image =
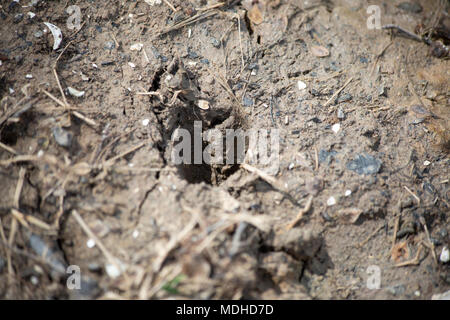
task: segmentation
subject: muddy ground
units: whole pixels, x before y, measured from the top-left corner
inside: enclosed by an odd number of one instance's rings
[[[444,249],[450,245],[449,226],[449,62],[444,49],[405,37],[393,30],[367,28],[367,8],[371,3],[380,6],[381,25],[393,24],[436,41],[449,41],[435,31],[441,26],[450,26],[447,1],[370,1],[344,0],[322,1],[236,1],[168,0],[176,12],[164,1],[42,1],[1,1],[0,15],[0,223],[0,297],[7,299],[157,299],[174,298],[219,299],[426,299],[450,289],[450,272]],[[279,170],[270,178],[237,165],[174,165],[171,159],[171,136],[176,128],[193,129],[193,120],[202,121],[203,129],[278,129],[280,134]],[[55,51],[54,40],[44,21],[60,27],[63,41]],[[80,28],[73,29],[67,20],[77,23],[66,10],[74,4],[81,9]],[[75,287],[77,271],[81,273],[81,291]],[[209,108],[199,108],[198,100],[207,100]]]

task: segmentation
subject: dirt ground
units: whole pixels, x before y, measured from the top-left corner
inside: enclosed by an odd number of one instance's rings
[[[1,1],[0,15],[0,297],[6,299],[429,299],[450,289],[450,268],[444,252],[450,246],[449,185],[450,112],[448,38],[437,30],[450,30],[449,1],[266,0],[220,1],[192,0],[78,1]],[[271,179],[240,165],[174,165],[171,160],[171,136],[176,128],[193,129],[193,120],[202,121],[203,129],[280,129],[280,166]],[[367,7],[376,4],[380,10],[381,25],[394,24],[425,38],[431,34],[431,43],[416,41],[393,29],[369,29]],[[67,23],[71,16],[66,10],[75,4],[81,11],[80,30]],[[63,37],[60,46],[54,51],[54,39],[44,21],[60,27]],[[81,275],[81,290],[70,286],[76,282],[77,269]],[[209,108],[198,108],[198,98],[209,102]]]

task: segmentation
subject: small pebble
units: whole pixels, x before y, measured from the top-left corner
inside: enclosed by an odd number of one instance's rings
[[[344,119],[345,117],[345,115],[342,109],[340,108],[338,108],[337,113],[338,120],[339,119]]]
[[[138,238],[139,234],[139,231],[138,230],[134,230],[132,236],[134,239]]]
[[[28,79],[32,79],[33,77],[33,75],[31,74],[27,74],[25,77]]]
[[[34,285],[35,285],[35,286],[39,284],[39,279],[35,276],[31,276],[30,278],[30,282]]]
[[[87,240],[86,244],[88,248],[92,248],[95,247],[96,243],[95,242],[93,239],[88,239],[88,242]]]
[[[352,193],[353,192],[349,189],[348,188],[345,192],[345,196],[347,197],[351,195]]]
[[[65,147],[70,147],[72,143],[73,136],[72,133],[65,130],[59,127],[55,127],[52,131],[53,131],[53,135],[55,139],[55,140],[58,144],[59,145]]]
[[[108,50],[111,50],[115,48],[115,44],[114,41],[107,41],[105,44],[104,48]]]
[[[142,125],[144,126],[148,126],[150,120],[149,119],[145,119],[143,120],[142,121]]]
[[[134,63],[130,62],[128,62],[128,65],[132,68],[134,69],[136,66]]]
[[[334,124],[331,128],[333,132],[337,134],[339,132],[340,128],[340,124],[339,123],[335,123],[337,124]]]
[[[246,94],[243,98],[243,104],[245,107],[249,107],[253,105],[254,103],[253,99],[251,98],[247,95]]]
[[[426,161],[425,160],[423,164],[424,166],[428,166],[432,163],[431,162],[427,160]]]
[[[450,252],[448,248],[449,247],[444,247],[442,250],[441,254],[440,255],[440,260],[442,263],[446,263],[450,261]]]
[[[332,206],[336,204],[336,201],[334,197],[332,196],[328,198],[327,203],[328,206]]]
[[[42,32],[44,31],[39,30],[34,33],[34,37],[38,38],[42,37],[44,33]]]
[[[143,47],[143,44],[141,43],[138,43],[131,45],[130,48],[131,51],[141,51]]]
[[[22,13],[19,13],[15,15],[13,21],[14,23],[18,23],[22,21],[24,16]]]
[[[304,81],[299,80],[297,83],[298,89],[301,90],[306,89],[307,86],[306,83],[302,82]]]

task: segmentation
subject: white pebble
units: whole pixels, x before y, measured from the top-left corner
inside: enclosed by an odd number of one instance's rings
[[[305,89],[307,87],[306,83],[302,82],[304,81],[299,80],[297,83],[298,89],[301,90]]]
[[[149,119],[145,119],[143,120],[142,121],[142,125],[144,126],[148,126],[150,120]]]
[[[31,19],[35,17],[35,13],[31,12],[28,12],[27,14],[29,17]]]
[[[32,79],[33,77],[33,75],[31,74],[27,74],[26,77],[28,79]]]
[[[9,93],[12,94],[16,91],[12,88],[9,88]]]
[[[87,240],[86,244],[88,248],[93,248],[96,244],[94,240],[92,239],[88,239],[88,242]]]
[[[143,44],[141,43],[137,43],[130,46],[130,48],[131,51],[141,51],[142,47],[143,49]]]
[[[336,204],[336,201],[334,197],[332,196],[328,198],[327,203],[328,206],[332,206]]]
[[[139,235],[139,231],[138,230],[134,230],[132,236],[135,240]]]
[[[131,68],[135,68],[136,66],[134,63],[130,62],[128,62],[128,64]]]
[[[444,247],[442,250],[441,254],[440,255],[440,260],[442,263],[446,263],[450,261],[450,253],[448,247]]]
[[[423,164],[424,166],[428,166],[432,163],[431,162],[427,160],[426,161],[425,160]]]
[[[340,123],[337,123],[333,125],[332,128],[331,128],[334,133],[338,133],[340,129]]]
[[[348,189],[345,191],[345,196],[347,197],[351,195],[352,193],[352,191]]]

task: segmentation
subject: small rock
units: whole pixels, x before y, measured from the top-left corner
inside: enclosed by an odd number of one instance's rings
[[[115,48],[115,44],[114,41],[107,41],[105,44],[104,48],[108,50],[112,50]]]
[[[34,37],[39,38],[43,36],[43,31],[39,30],[34,33]]]
[[[379,87],[378,92],[378,94],[381,98],[382,96],[387,97],[387,88],[383,86]]]
[[[336,199],[332,196],[328,198],[327,201],[327,206],[332,206],[336,204]]]
[[[85,92],[86,91],[80,91],[76,89],[71,87],[67,87],[67,92],[68,90],[69,94],[75,97],[80,97],[84,96]]]
[[[381,167],[382,162],[379,160],[370,155],[366,154],[362,155],[362,154],[358,155],[357,155],[355,159],[348,162],[346,166],[349,170],[355,171],[357,173],[361,175],[366,174],[366,175],[370,174],[374,174],[378,173]]]
[[[55,140],[60,146],[67,147],[67,148],[71,146],[73,138],[73,134],[59,127],[55,127],[52,131],[53,131],[53,135],[55,139]]]
[[[339,119],[345,119],[345,115],[342,109],[343,108],[338,108],[337,113],[338,120]]]
[[[336,101],[338,103],[351,101],[353,99],[352,95],[351,95],[348,93],[345,94],[339,97]]]
[[[143,119],[142,122],[143,127],[144,126],[148,126],[148,125],[150,121],[149,119]]]
[[[340,128],[340,123],[335,123],[337,124],[333,124],[333,126],[331,128],[333,132],[337,134],[339,132]]]
[[[253,106],[254,102],[252,98],[251,98],[247,95],[246,94],[243,98],[243,102],[242,100],[244,106],[249,107]]]
[[[329,165],[334,157],[335,160],[336,158],[337,152],[333,150],[329,151],[322,149],[319,151],[318,160],[319,158],[319,163],[323,163],[325,162]]]
[[[300,80],[297,82],[297,86],[299,90],[303,90],[307,87],[306,83]]]
[[[138,43],[131,45],[130,48],[131,51],[141,51],[143,47],[143,44],[141,43]]]
[[[19,13],[15,15],[13,19],[14,24],[15,23],[18,23],[22,21],[24,16],[22,13]]]
[[[442,250],[441,254],[440,255],[440,260],[442,263],[446,263],[450,261],[450,254],[449,249],[448,247],[444,247]]]
[[[95,240],[91,239],[88,239],[86,243],[86,245],[88,248],[92,248],[95,247],[96,243],[95,244]]]
[[[220,48],[221,44],[220,41],[215,38],[211,38],[211,42],[214,47],[219,48]]]

